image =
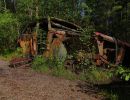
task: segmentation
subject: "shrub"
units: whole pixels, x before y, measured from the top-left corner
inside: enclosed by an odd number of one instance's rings
[[[22,52],[21,49],[22,48],[17,48],[17,49],[12,51],[8,50],[4,52],[4,53],[0,55],[0,58],[4,60],[11,60],[13,58],[22,57],[24,55],[20,52]]]
[[[32,68],[37,71],[44,72],[48,72],[49,70],[48,64],[47,63],[47,59],[45,59],[45,58],[41,56],[37,56],[34,60],[32,64]]]
[[[84,72],[84,76],[85,75],[87,81],[90,81],[88,82],[96,84],[105,83],[109,82],[112,76],[111,71],[107,71],[101,68],[98,68],[94,66],[93,66],[89,68]]]
[[[72,80],[76,78],[75,74],[70,71],[65,69],[63,65],[63,61],[62,63],[61,60],[57,59],[53,60],[55,59],[48,59],[41,56],[37,56],[34,60],[32,64],[32,68],[37,71],[40,72],[44,72],[49,73],[54,76],[60,77],[64,77],[64,78]]]
[[[126,80],[124,81],[129,81],[130,79],[130,69],[126,68],[122,66],[118,66],[116,71],[116,75],[120,76],[120,78]]]
[[[16,49],[16,42],[17,44],[16,39],[18,35],[18,31],[19,27],[18,26],[19,24],[17,18],[11,13],[7,11],[3,12],[5,13],[0,13],[0,52],[4,52],[8,50],[12,50]]]
[[[53,67],[52,74],[53,75],[59,77],[63,77],[67,79],[72,80],[76,79],[76,78],[75,74],[70,71],[71,70],[66,70],[63,66],[59,66],[54,68]]]

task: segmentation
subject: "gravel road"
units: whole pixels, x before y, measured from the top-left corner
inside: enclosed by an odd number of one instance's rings
[[[79,83],[77,82],[55,77],[40,73],[32,71],[31,68],[10,68],[8,67],[8,63],[4,61],[0,61],[0,100],[100,100],[98,97],[82,92],[80,87],[78,85]]]

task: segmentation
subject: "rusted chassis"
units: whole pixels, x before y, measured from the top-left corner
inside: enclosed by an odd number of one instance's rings
[[[96,55],[96,64],[99,65],[107,65],[116,66],[121,64],[128,65],[129,60],[127,63],[126,58],[126,50],[128,51],[130,48],[130,44],[126,42],[120,40],[110,36],[97,32],[96,31],[94,36],[97,44],[98,52]],[[128,60],[128,57],[127,58]]]

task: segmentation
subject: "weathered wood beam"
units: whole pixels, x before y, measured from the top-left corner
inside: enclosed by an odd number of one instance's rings
[[[65,21],[65,20],[53,17],[50,18],[53,20],[55,20],[67,23],[72,25],[78,28],[79,29],[83,29],[81,27],[71,22]]]
[[[104,54],[104,43],[99,41],[98,39],[97,41],[99,53],[102,57]]]
[[[130,47],[130,44],[126,42],[124,42],[118,39],[117,38],[115,42],[115,39],[113,37],[106,35],[103,34],[98,32],[95,32],[95,35],[98,36],[102,37],[104,40],[114,43],[117,41],[117,44],[123,46]]]
[[[81,32],[74,29],[69,28],[57,23],[55,23],[51,21],[51,24],[62,29],[68,30],[74,32],[79,33]]]
[[[54,30],[65,31],[66,33],[66,35],[75,36],[81,36],[81,34],[74,32],[63,29],[53,28]]]

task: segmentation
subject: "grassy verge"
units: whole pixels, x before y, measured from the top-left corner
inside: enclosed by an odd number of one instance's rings
[[[103,95],[105,98],[105,100],[119,100],[119,99],[118,95],[113,92],[114,91],[109,92],[105,90],[101,90],[99,93],[99,95]]]
[[[77,79],[76,74],[75,74],[70,71],[63,68],[59,68],[55,67],[54,68],[50,68],[46,66],[39,66],[36,68],[37,67],[32,67],[33,69],[34,70],[38,72],[46,73],[47,74],[58,77],[62,77],[66,79],[72,80],[76,80]]]
[[[78,75],[77,75],[69,70],[65,69],[62,62],[55,59],[55,61],[51,59],[47,59],[42,57],[43,56],[39,56],[35,58],[32,64],[32,68],[37,71],[42,72],[50,73],[51,74],[55,76],[61,77],[65,77],[67,79],[75,79],[85,81],[87,80],[88,81],[91,83],[96,84],[106,82],[109,80],[110,80],[110,79],[112,75],[110,71],[106,71],[101,69],[94,66],[89,67],[89,68]]]
[[[106,70],[101,68],[93,67],[94,68],[89,68],[85,73],[86,80],[87,80],[92,83],[95,84],[107,84],[111,82],[111,78],[113,77],[113,73],[109,70]]]
[[[39,56],[35,58],[32,64],[32,69],[39,72],[43,72],[54,76],[61,77],[66,78],[64,79],[75,80],[76,78],[76,74],[72,73],[71,71],[67,70],[63,67],[63,63],[58,61],[55,61],[55,62],[51,59],[49,59],[49,60],[42,57],[43,56]]]
[[[72,73],[71,71],[67,70],[63,67],[56,67],[52,69],[52,75],[59,77],[64,77],[66,79],[72,80],[76,80],[77,79],[76,74]]]
[[[0,54],[0,59],[3,60],[9,61],[13,58],[20,57],[22,56],[21,50],[22,49],[18,48],[14,51],[10,51],[9,53],[9,51],[2,54]]]

